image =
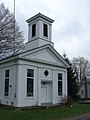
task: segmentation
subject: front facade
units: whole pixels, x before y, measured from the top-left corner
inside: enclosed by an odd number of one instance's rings
[[[52,30],[52,26],[53,20],[39,13],[33,17],[27,20],[28,26],[28,41],[25,46],[25,48],[21,54],[5,59],[0,62],[0,100],[1,104],[13,106],[18,107],[38,106],[40,106],[45,103],[50,103],[55,104],[62,103],[62,101],[63,97],[67,96],[67,71],[68,65],[60,55],[54,48],[54,43],[52,43],[52,37],[51,39]]]

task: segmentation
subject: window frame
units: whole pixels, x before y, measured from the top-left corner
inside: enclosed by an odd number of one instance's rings
[[[61,73],[58,73],[58,96],[62,96],[63,94],[63,74]],[[59,74],[62,75],[60,77],[62,78],[59,78]],[[60,86],[60,90],[59,88]],[[60,84],[62,85],[59,85]],[[59,93],[60,92],[62,93]]]
[[[4,90],[4,96],[8,97],[9,95],[9,86],[10,74],[10,70],[8,69],[6,70],[5,71],[5,77]],[[8,75],[7,73],[8,70]]]
[[[34,69],[29,69],[28,67],[27,72],[27,82],[26,86],[27,84],[26,91],[26,97],[29,97],[27,98],[31,97],[30,98],[33,97],[34,97]],[[32,80],[32,85],[33,83],[32,87],[33,85],[32,92],[33,93],[29,93],[28,90],[29,84],[28,86],[28,81],[31,82],[28,80]],[[29,74],[28,75],[28,70],[32,70],[33,72],[33,76],[28,76]],[[29,94],[30,94],[30,95],[29,96]]]

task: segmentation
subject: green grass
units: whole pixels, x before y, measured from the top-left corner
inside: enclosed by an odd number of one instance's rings
[[[72,107],[68,106],[61,106],[57,108],[43,109],[36,109],[20,110],[13,110],[9,108],[5,107],[0,107],[0,120],[62,120],[60,119],[70,117],[86,113],[89,113],[90,111],[90,104],[82,104],[74,103],[73,102]]]

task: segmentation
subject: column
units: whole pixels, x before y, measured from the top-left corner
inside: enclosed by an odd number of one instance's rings
[[[57,71],[53,70],[53,83],[52,87],[53,91],[53,98],[52,96],[53,100],[52,101],[54,105],[56,102],[55,103],[56,99],[55,101],[56,95],[56,77],[55,72]]]
[[[37,100],[39,107],[41,104],[41,68],[38,68],[38,74],[36,75],[38,75],[37,88]]]

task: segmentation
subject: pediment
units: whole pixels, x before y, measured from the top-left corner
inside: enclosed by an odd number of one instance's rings
[[[61,56],[57,56],[56,52],[53,47],[52,51],[49,47],[46,48],[42,49],[38,49],[34,51],[27,52],[21,55],[23,56],[20,56],[28,59],[31,59],[40,61],[44,61],[45,64],[45,61],[49,63],[49,62],[55,65],[58,65],[64,67],[68,67],[67,64],[65,64],[64,58],[63,60]]]

